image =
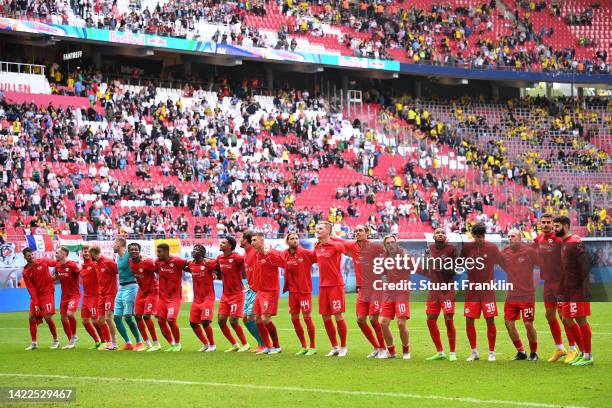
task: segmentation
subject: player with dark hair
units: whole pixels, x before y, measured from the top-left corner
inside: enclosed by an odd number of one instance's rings
[[[25,350],[33,350],[38,349],[37,327],[44,320],[47,324],[53,338],[53,344],[50,349],[59,349],[59,343],[56,326],[52,317],[55,313],[55,305],[54,296],[55,288],[52,276],[49,270],[49,263],[54,264],[54,262],[46,259],[36,259],[34,252],[30,248],[26,248],[22,251],[26,264],[23,269],[23,279],[31,298],[29,314],[29,327],[32,343]]]
[[[243,290],[242,278],[244,266],[244,257],[234,252],[237,244],[234,237],[227,235],[220,240],[220,248],[221,254],[217,257],[218,271],[223,282],[223,291],[218,309],[218,323],[225,337],[226,337],[232,346],[224,352],[245,352],[249,351],[250,346],[246,339],[243,329],[240,325],[239,320],[243,315],[243,308],[245,300],[245,296]],[[241,345],[238,344],[232,334],[227,324],[228,316],[230,324],[236,333],[240,341]]]
[[[100,311],[98,307],[99,305],[99,294],[100,288],[98,284],[96,266],[95,262],[91,259],[89,252],[90,247],[86,245],[81,248],[81,253],[83,260],[80,273],[83,286],[83,299],[81,309],[81,316],[83,326],[94,341],[94,345],[89,349],[98,349],[102,344],[102,330],[97,328],[93,322],[97,322]]]
[[[466,318],[466,331],[472,351],[467,361],[479,360],[476,330],[474,322],[482,314],[486,320],[489,349],[488,361],[496,361],[495,349],[496,335],[495,317],[498,313],[494,290],[480,290],[469,288],[466,292],[466,300],[464,306],[464,314]],[[474,225],[471,230],[473,242],[464,243],[460,257],[465,258],[471,258],[475,261],[472,266],[468,268],[468,284],[492,284],[495,264],[503,266],[503,258],[499,249],[495,244],[485,240],[486,228],[484,224],[479,223]]]
[[[98,349],[102,351],[114,351],[118,349],[116,342],[116,329],[113,316],[115,298],[118,290],[117,278],[118,274],[117,264],[111,260],[101,255],[100,247],[94,246],[88,251],[92,259],[96,264],[96,268],[98,283],[100,290],[99,304],[98,309],[103,312],[99,316],[98,323],[100,327],[108,327],[109,333],[106,346]]]
[[[569,352],[564,348],[561,329],[557,315],[562,319],[562,314],[563,302],[558,301],[560,286],[560,281],[562,276],[561,263],[561,239],[555,235],[553,224],[553,216],[548,213],[543,213],[539,219],[541,232],[534,240],[533,245],[537,250],[539,258],[540,272],[540,277],[544,282],[544,289],[543,293],[546,312],[546,317],[555,345],[555,349],[548,362],[557,362],[561,357],[566,356],[566,360],[570,361],[577,357],[576,344],[572,333],[564,323],[564,327],[569,346]]]
[[[187,270],[192,276],[194,297],[190,311],[190,326],[203,345],[198,351],[203,352],[212,352],[216,351],[216,347],[211,322],[213,318],[215,298],[214,287],[214,279],[216,275],[217,267],[217,261],[205,257],[206,255],[206,249],[202,244],[197,244],[193,246],[192,255],[193,261],[189,263]]]
[[[257,261],[257,252],[252,245],[253,231],[247,230],[242,233],[240,241],[240,246],[245,251],[244,258],[244,265],[246,274],[247,284],[245,288],[245,298],[243,314],[243,321],[249,332],[257,341],[258,347],[249,351],[256,352],[264,351],[265,347],[260,335],[255,316],[254,309],[256,294],[256,286],[254,274]]]
[[[170,345],[164,352],[178,352],[182,350],[182,346],[180,342],[180,331],[177,321],[182,301],[182,275],[188,264],[186,260],[170,255],[170,248],[168,244],[162,243],[157,246],[157,259],[155,263],[159,276],[159,297],[155,315],[156,315],[162,334]]]
[[[521,232],[513,227],[508,233],[509,245],[501,251],[504,258],[504,268],[508,276],[508,280],[512,285],[512,289],[508,291],[504,307],[504,315],[505,325],[512,341],[517,350],[514,360],[527,360],[527,355],[516,326],[516,320],[522,317],[529,342],[530,353],[529,361],[538,361],[537,348],[537,334],[533,323],[535,316],[535,300],[534,267],[539,261],[537,253],[533,248],[521,242]]]
[[[317,353],[315,342],[315,327],[311,316],[312,308],[312,280],[311,269],[313,264],[316,263],[316,257],[313,251],[303,248],[299,246],[299,237],[297,233],[289,233],[286,237],[286,241],[288,248],[283,252],[285,275],[283,292],[289,291],[289,312],[291,316],[291,320],[301,345],[301,349],[295,354],[310,356]],[[304,330],[300,322],[300,312],[301,312],[307,329],[309,340],[308,348],[304,334]]]
[[[62,348],[65,349],[71,349],[75,348],[78,338],[76,334],[77,325],[75,314],[79,306],[81,296],[79,280],[80,269],[77,263],[68,259],[69,251],[66,247],[62,247],[56,250],[55,257],[55,276],[60,281],[62,293],[61,297],[60,308],[61,321],[66,335],[70,342]]]
[[[130,243],[128,246],[128,252],[130,256],[130,267],[139,287],[136,297],[134,307],[134,314],[139,331],[144,341],[143,347],[139,347],[136,351],[141,352],[145,351],[150,352],[160,351],[161,347],[157,337],[155,325],[152,317],[155,313],[159,295],[159,284],[157,276],[157,269],[155,263],[152,259],[143,259],[141,255],[141,246],[137,243]],[[147,334],[147,329],[151,337]]]
[[[117,255],[116,260],[118,270],[119,282],[119,288],[115,300],[114,319],[117,330],[123,339],[125,343],[121,350],[140,350],[145,347],[141,340],[141,336],[138,329],[134,316],[135,301],[137,296],[138,288],[137,281],[130,266],[130,256],[127,251],[127,242],[125,238],[121,237],[117,237],[113,242],[113,251]],[[132,344],[129,334],[123,322],[128,326],[134,337],[136,345]]]
[[[592,332],[587,319],[590,314],[590,299],[591,295],[590,282],[590,275],[588,254],[580,237],[570,233],[570,219],[564,215],[553,218],[555,234],[562,239],[561,248],[561,262],[563,273],[560,292],[564,301],[562,315],[564,323],[572,333],[581,354],[568,363],[574,366],[585,366],[593,364],[593,360],[591,347],[592,343]]]

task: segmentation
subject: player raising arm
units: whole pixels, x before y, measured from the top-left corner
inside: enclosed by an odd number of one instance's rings
[[[245,288],[245,298],[243,314],[243,321],[248,330],[257,342],[258,347],[249,351],[253,352],[262,352],[265,348],[258,329],[254,312],[254,308],[256,293],[256,286],[254,273],[257,261],[257,252],[252,245],[253,231],[247,230],[242,233],[240,244],[244,251],[244,266],[246,274],[247,284]]]
[[[79,306],[81,296],[79,282],[79,274],[80,270],[76,262],[68,260],[69,251],[66,247],[61,247],[56,251],[55,274],[60,282],[62,291],[60,307],[60,312],[62,324],[65,332],[70,342],[62,349],[71,349],[75,348],[78,338],[76,334],[76,322],[75,313]]]
[[[103,328],[105,324],[109,328],[109,333],[107,345],[98,349],[100,350],[113,351],[118,349],[116,342],[116,329],[113,318],[114,304],[116,294],[118,290],[117,278],[118,274],[117,265],[112,260],[101,255],[100,247],[94,246],[88,249],[92,259],[96,264],[96,268],[98,283],[100,290],[99,304],[98,307],[99,313],[98,324]]]
[[[289,291],[289,311],[291,316],[291,320],[301,345],[301,350],[296,353],[296,355],[313,355],[317,352],[315,344],[315,327],[311,316],[312,308],[312,279],[311,270],[313,263],[316,263],[316,257],[313,251],[299,247],[299,237],[297,233],[289,233],[286,238],[286,242],[289,247],[283,252],[285,276],[283,292]],[[308,349],[306,342],[303,328],[300,322],[300,312],[302,313],[309,337],[309,344]]]
[[[98,349],[102,344],[102,329],[95,326],[93,323],[98,321],[98,316],[102,311],[99,310],[99,296],[100,288],[98,284],[96,265],[89,253],[90,246],[84,245],[81,251],[83,262],[80,273],[83,287],[83,299],[81,309],[81,315],[83,326],[94,341],[94,345],[89,349]]]
[[[59,343],[56,326],[52,317],[55,313],[55,308],[54,293],[55,289],[53,279],[49,270],[49,261],[45,259],[36,259],[33,251],[29,248],[25,248],[22,252],[26,263],[23,270],[23,278],[27,289],[31,298],[29,316],[29,326],[32,343],[26,350],[34,350],[38,348],[37,333],[37,327],[44,320],[47,324],[53,338],[53,344],[50,349],[59,349]]]

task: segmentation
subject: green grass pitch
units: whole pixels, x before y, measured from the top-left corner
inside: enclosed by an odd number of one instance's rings
[[[591,319],[595,365],[591,367],[571,367],[560,362],[553,364],[545,362],[554,348],[541,302],[536,307],[536,325],[539,337],[540,362],[510,361],[515,351],[508,337],[501,317],[497,318],[497,363],[486,362],[487,341],[484,320],[477,321],[479,349],[485,360],[469,363],[465,362],[469,350],[461,304],[457,304],[457,362],[440,361],[428,362],[423,359],[435,353],[425,322],[424,303],[412,302],[409,322],[412,360],[369,360],[364,357],[372,350],[355,323],[354,313],[355,295],[347,295],[347,312],[349,356],[344,359],[324,357],[329,345],[320,317],[315,316],[319,354],[313,357],[294,356],[299,346],[289,318],[286,299],[281,299],[279,313],[275,319],[284,353],[272,356],[256,356],[250,353],[222,353],[228,344],[215,324],[215,337],[219,350],[214,353],[198,353],[199,344],[188,325],[189,304],[184,304],[180,316],[183,350],[179,353],[100,352],[87,350],[91,340],[79,324],[79,347],[75,350],[48,350],[51,340],[45,323],[38,329],[41,349],[31,352],[23,351],[30,341],[26,313],[0,313],[0,387],[76,387],[76,402],[54,406],[90,407],[220,407],[237,406],[272,407],[292,405],[336,407],[341,406],[368,407],[444,406],[455,407],[491,406],[543,407],[566,406],[605,407],[612,406],[612,320],[612,303],[593,303]],[[439,323],[443,341],[447,348],[444,325],[440,318]],[[65,342],[58,314],[56,319],[61,341]],[[27,403],[0,403],[0,406],[28,406]],[[522,322],[517,322],[524,344],[526,339]],[[53,404],[30,404],[39,408]],[[399,337],[394,326],[396,345]]]

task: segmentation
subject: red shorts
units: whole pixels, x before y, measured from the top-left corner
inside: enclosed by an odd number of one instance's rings
[[[426,315],[439,315],[441,311],[446,315],[455,313],[455,303],[453,299],[444,299],[446,300],[434,301],[426,301]]]
[[[218,310],[218,315],[222,316],[243,317],[243,315],[245,296],[244,291],[239,293],[226,295],[225,292],[221,297]]]
[[[99,308],[99,296],[84,296],[81,307],[81,318],[91,318],[96,319],[100,311]]]
[[[48,294],[39,297],[36,303],[30,301],[30,315],[34,315],[38,317],[41,317],[45,315],[55,315],[55,305],[54,294]],[[38,306],[39,310],[37,313],[36,306]]]
[[[568,318],[582,317],[586,317],[591,315],[590,306],[590,302],[563,302],[562,311],[562,318],[570,317]]]
[[[396,301],[394,302],[383,302],[381,307],[380,316],[383,317],[388,318],[392,320],[396,317],[410,319],[410,302],[404,302]]]
[[[464,316],[472,318],[480,318],[481,312],[482,312],[483,317],[487,318],[496,316],[498,315],[498,311],[496,306],[496,302],[465,302],[464,307]]]
[[[381,312],[381,302],[379,300],[375,300],[371,299],[370,301],[363,300],[361,296],[361,292],[358,292],[357,296],[356,309],[356,315],[359,317],[371,315],[379,315]]]
[[[322,315],[332,315],[345,312],[345,301],[344,286],[326,286],[320,287],[319,296],[319,313]]]
[[[254,306],[254,315],[270,315],[274,316],[277,315],[278,305],[280,295],[278,291],[258,291],[256,294]]]
[[[154,315],[156,311],[156,307],[158,299],[158,294],[156,293],[149,294],[145,296],[141,296],[141,291],[139,290],[136,297],[135,301],[134,312],[136,316],[149,315]]]
[[[155,316],[162,319],[168,320],[172,319],[176,320],[180,311],[181,303],[182,303],[181,299],[163,299],[159,298],[156,305]]]
[[[289,292],[289,313],[293,315],[295,314],[303,313],[310,313],[312,310],[312,293],[305,293]]]
[[[515,321],[522,317],[523,321],[534,321],[535,315],[535,302],[520,302],[506,301],[504,305],[504,320]]]
[[[214,295],[213,297],[205,299],[201,301],[195,301],[191,306],[189,319],[191,323],[200,323],[204,321],[212,321],[214,312],[214,306],[215,300]]]
[[[115,299],[116,295],[117,294],[112,294],[114,295],[100,295],[99,300],[100,304],[99,305],[99,311],[104,311],[104,313],[108,312],[109,311],[114,312]]]
[[[545,301],[544,303],[545,309],[556,309],[562,311],[564,302],[549,301]]]
[[[60,304],[60,314],[65,316],[68,312],[72,313],[76,312],[79,306],[80,300],[80,295],[76,295],[78,296],[64,297],[62,296]]]

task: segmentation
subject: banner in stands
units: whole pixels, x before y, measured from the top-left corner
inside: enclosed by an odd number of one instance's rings
[[[0,91],[7,92],[34,93],[32,94],[51,94],[51,89],[49,83],[44,75],[29,74],[9,72],[0,72]]]

